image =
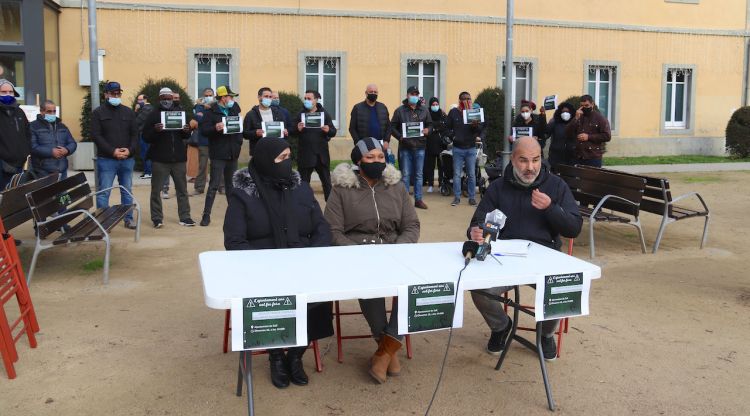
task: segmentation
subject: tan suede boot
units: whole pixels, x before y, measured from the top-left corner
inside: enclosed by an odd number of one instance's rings
[[[390,336],[384,335],[381,339],[377,350],[371,359],[369,373],[377,382],[383,384],[386,380],[388,367],[394,355],[401,347],[401,342]]]
[[[401,371],[401,366],[398,357],[397,353],[392,356],[392,357],[387,369],[387,376],[399,376]],[[379,338],[373,338],[378,345],[379,343]]]

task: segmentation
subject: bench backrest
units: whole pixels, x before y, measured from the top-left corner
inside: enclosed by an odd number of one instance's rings
[[[641,210],[660,215],[664,215],[666,210],[667,216],[672,216],[672,196],[668,179],[664,178],[635,174],[616,170],[586,166],[578,166],[586,169],[610,172],[642,178],[646,180],[646,187],[644,191],[644,196],[641,202]]]
[[[88,210],[93,206],[93,198],[90,187],[83,171],[60,181],[27,194],[26,198],[34,219],[37,223],[37,229],[40,238],[44,239],[49,235],[57,231],[64,225],[68,224],[81,214],[67,216],[54,219],[43,225],[38,224],[52,215],[62,211],[70,211],[79,209]]]
[[[27,202],[25,195],[30,192],[34,191],[57,182],[60,175],[55,173],[33,181],[25,183],[14,188],[6,190],[0,193],[0,215],[6,232],[32,219],[32,213]]]
[[[607,195],[612,195],[629,200],[636,205],[632,205],[610,197],[603,205],[604,208],[636,216],[638,215],[641,202],[643,197],[646,180],[638,177],[620,174],[609,171],[587,169],[579,167],[561,165],[557,167],[558,174],[569,186],[575,199],[581,204],[587,206],[595,206]]]

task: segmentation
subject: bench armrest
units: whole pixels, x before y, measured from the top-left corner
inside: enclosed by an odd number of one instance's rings
[[[709,213],[709,210],[704,200],[700,194],[696,192],[691,192],[684,194],[672,199],[671,203],[670,201],[670,206],[677,202],[684,199],[691,197],[697,197],[699,201],[703,207],[706,213]]]
[[[98,220],[87,210],[81,209],[76,209],[78,210],[69,211],[50,218],[44,221],[38,221],[36,225],[43,225],[49,222],[68,216],[73,216],[82,213],[90,218],[97,226],[103,233],[106,237],[107,232]]]
[[[119,188],[120,190],[125,192],[133,199],[134,203],[136,206],[140,207],[139,203],[131,191],[130,191],[126,188],[120,185],[116,185],[111,187],[96,191],[89,194],[89,196],[96,196],[97,194]]]
[[[608,194],[603,197],[595,207],[592,211],[591,215],[592,217],[596,215],[601,209],[604,203],[609,199],[616,199],[633,206],[638,206],[640,205],[634,202],[618,196],[610,194]]]

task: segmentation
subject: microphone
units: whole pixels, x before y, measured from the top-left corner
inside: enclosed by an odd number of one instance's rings
[[[500,231],[504,226],[507,216],[501,211],[496,209],[486,214],[485,220],[482,226],[484,240],[476,252],[476,258],[480,261],[484,261],[486,257],[491,251],[491,241],[496,241]]]
[[[465,258],[465,265],[469,264],[470,259],[475,257],[477,252],[479,248],[479,244],[477,242],[469,240],[471,241],[465,241],[462,248],[462,254]]]

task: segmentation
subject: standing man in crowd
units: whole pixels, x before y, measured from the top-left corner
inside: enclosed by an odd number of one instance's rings
[[[492,182],[472,217],[468,232],[470,238],[480,244],[484,242],[481,226],[487,213],[497,208],[508,217],[498,239],[524,239],[557,250],[561,244],[559,237],[574,238],[581,232],[582,220],[578,206],[565,182],[555,175],[550,173],[542,162],[541,147],[535,138],[526,136],[516,140],[511,157],[511,162],[506,168],[502,178]],[[499,355],[504,347],[506,339],[512,327],[511,319],[504,312],[502,303],[497,298],[513,287],[496,287],[472,291],[472,300],[492,331],[487,346],[488,354]],[[544,358],[551,361],[556,358],[557,353],[553,335],[560,320],[549,320],[542,324],[542,346]]]
[[[413,173],[415,175],[414,186],[415,208],[428,209],[422,198],[422,191],[426,138],[431,131],[432,121],[429,111],[422,103],[419,90],[415,85],[407,88],[407,96],[402,105],[395,110],[391,122],[392,129],[391,133],[399,142],[399,160],[403,181],[408,192],[410,185],[410,181]],[[421,122],[423,126],[420,137],[403,137],[404,124]]]
[[[151,219],[155,228],[161,228],[163,224],[162,199],[159,194],[170,175],[174,181],[177,199],[179,224],[185,226],[194,226],[195,222],[191,218],[187,191],[186,170],[187,151],[186,142],[190,135],[190,127],[187,123],[179,130],[167,130],[161,120],[161,113],[167,111],[183,111],[173,100],[173,91],[166,87],[159,90],[159,107],[150,113],[144,126],[144,140],[149,143],[149,157],[152,161],[152,170],[150,203]]]
[[[253,107],[245,116],[243,128],[243,137],[249,141],[250,147],[250,154],[251,156],[256,143],[263,137],[262,122],[284,122],[284,138],[288,138],[290,125],[289,127],[280,108],[272,106],[273,102],[273,93],[271,89],[267,87],[261,87],[258,92],[258,98],[259,104]]]
[[[355,105],[352,109],[349,122],[349,131],[355,145],[361,138],[372,137],[381,141],[385,152],[388,150],[391,135],[390,116],[388,109],[384,104],[378,101],[378,87],[374,84],[370,84],[366,86],[365,96],[365,100]]]
[[[566,129],[569,141],[576,141],[575,149],[576,163],[582,165],[597,167],[601,167],[603,155],[606,151],[606,142],[611,141],[611,133],[609,121],[595,108],[593,97],[589,95],[583,95],[581,98],[581,105],[575,114],[574,120],[569,123]]]
[[[283,116],[286,129],[290,129],[292,125],[292,120],[290,112],[285,108],[280,105],[280,97],[278,91],[272,91],[272,102],[271,106],[279,109]]]
[[[232,188],[232,176],[237,169],[239,156],[242,144],[242,133],[236,133],[224,134],[224,127],[223,118],[229,116],[239,116],[241,112],[240,106],[234,102],[234,97],[239,96],[231,90],[229,86],[219,86],[216,91],[217,100],[212,103],[210,109],[205,110],[199,126],[201,134],[208,138],[209,146],[210,171],[208,192],[206,198],[200,226],[209,226],[212,207],[216,195],[223,178],[227,200],[229,200]]]
[[[332,189],[330,171],[330,158],[328,142],[336,135],[337,130],[333,124],[330,115],[318,101],[322,97],[317,90],[306,90],[303,101],[304,109],[295,119],[294,125],[299,138],[297,164],[302,180],[309,184],[313,169],[319,175],[322,185],[326,201]],[[318,113],[324,117],[324,123],[319,127],[308,127],[304,121],[304,115]]]
[[[132,175],[135,161],[133,157],[138,144],[138,131],[135,112],[121,103],[122,89],[119,83],[113,81],[105,84],[104,88],[105,102],[91,113],[90,133],[97,147],[97,155],[96,164],[99,190],[106,189],[113,186],[115,177],[120,185],[128,191],[120,190],[122,204],[132,204]],[[96,208],[108,208],[111,190],[96,194]],[[131,210],[126,216],[124,222],[125,228],[136,229]]]
[[[35,121],[31,123],[31,144],[32,166],[37,177],[43,177],[52,174],[59,174],[59,180],[67,178],[68,162],[67,157],[75,152],[77,144],[70,131],[56,115],[56,104],[50,100],[46,100],[40,107],[40,113]]]
[[[21,172],[23,165],[31,151],[31,133],[28,121],[24,112],[19,108],[16,98],[20,96],[11,82],[5,79],[0,79],[0,166],[0,191],[4,190],[14,174]]]
[[[459,102],[458,107],[452,108],[448,115],[446,123],[446,129],[453,132],[453,145],[452,149],[453,163],[453,186],[454,198],[451,205],[455,206],[459,204],[462,190],[461,175],[465,164],[468,178],[467,184],[469,201],[469,205],[478,205],[475,198],[476,190],[476,171],[477,155],[476,144],[484,142],[486,135],[486,123],[475,120],[469,123],[463,123],[463,111],[473,108],[471,95],[466,91],[459,93]]]
[[[140,156],[143,162],[143,172],[139,179],[150,179],[152,176],[152,171],[151,160],[147,158],[148,148],[148,143],[145,142],[143,138],[143,129],[146,118],[154,107],[149,103],[147,95],[143,94],[137,95],[135,109],[139,138],[139,150]]]
[[[198,127],[193,134],[197,134],[198,140],[199,160],[197,177],[195,177],[194,188],[195,195],[204,193],[206,185],[206,181],[208,176],[209,146],[209,142],[207,137],[201,133]],[[200,124],[202,120],[205,112],[209,111],[214,101],[214,92],[212,88],[205,88],[202,92],[202,96],[193,108],[193,122]]]

